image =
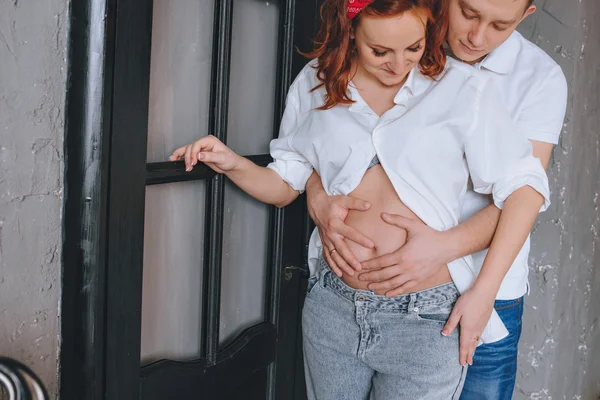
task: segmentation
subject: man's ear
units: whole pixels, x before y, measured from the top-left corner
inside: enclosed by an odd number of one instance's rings
[[[519,23],[523,21],[525,18],[534,13],[537,9],[538,8],[534,5],[531,5],[525,12],[523,15],[523,16],[519,22]]]

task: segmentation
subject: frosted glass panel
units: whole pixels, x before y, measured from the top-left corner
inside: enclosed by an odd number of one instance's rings
[[[252,199],[228,181],[225,192],[224,241],[222,264],[222,278],[220,336],[221,343],[230,341],[244,329],[265,320],[265,307],[264,309],[266,271],[268,256],[268,206]]]
[[[239,0],[234,2],[230,99],[227,144],[240,154],[269,154],[269,141],[273,138],[274,104],[276,92],[278,28],[279,22],[279,8],[278,3],[252,0]],[[227,181],[225,194],[224,241],[222,279],[220,340],[225,345],[244,329],[265,320],[265,298],[268,251],[269,207],[251,198]]]
[[[269,142],[273,138],[274,124],[274,105],[276,89],[279,13],[279,2],[250,0],[238,0],[234,2],[233,16],[232,54],[230,88],[228,132],[227,141],[229,146],[237,152],[244,155],[255,154],[267,154],[269,150]]]
[[[202,282],[204,259],[203,245],[205,204],[205,182],[186,182],[146,187],[146,193],[142,318],[141,345],[141,359],[143,364],[160,359],[188,360],[198,358],[200,354],[202,295]]]
[[[149,126],[147,156],[148,162],[164,161],[175,148],[185,145],[208,133],[212,45],[212,30],[214,17],[213,8],[213,0],[154,0],[149,107]]]

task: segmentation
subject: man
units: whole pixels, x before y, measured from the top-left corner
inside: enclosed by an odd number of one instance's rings
[[[492,76],[505,100],[508,109],[517,127],[532,142],[534,154],[547,169],[554,145],[558,143],[565,113],[567,98],[567,84],[560,67],[544,52],[515,31],[518,25],[536,10],[533,0],[450,0],[449,13],[450,23],[448,41],[452,56]],[[347,238],[370,248],[370,240],[343,222],[349,210],[366,210],[369,205],[358,199],[336,196],[327,197],[317,174],[313,174],[307,185],[309,211],[318,227],[323,246],[323,254],[334,271],[348,273],[355,269],[365,270],[364,275],[371,283],[370,288],[378,293],[393,296],[405,293],[455,259],[472,253],[476,266],[480,269],[487,251],[477,252],[489,246],[501,213],[488,198],[469,190],[463,208],[462,223],[449,231],[439,232],[420,223],[396,216],[386,221],[408,230],[408,243],[396,252],[361,264],[354,258],[343,238]],[[495,308],[509,331],[509,336],[497,342],[480,345],[473,356],[473,365],[469,367],[461,400],[511,399],[516,378],[518,343],[520,337],[524,295],[528,292],[528,257],[530,245],[529,237],[507,274],[496,297]],[[443,332],[447,333],[455,329],[458,318],[453,313]]]

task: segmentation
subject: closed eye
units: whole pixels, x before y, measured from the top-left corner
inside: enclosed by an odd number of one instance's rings
[[[377,57],[381,57],[385,56],[388,52],[389,51],[385,51],[381,52],[377,50],[374,48],[372,48],[373,54]]]
[[[472,20],[477,18],[477,16],[475,15],[468,15],[463,8],[462,10],[461,8],[462,15],[468,20]]]

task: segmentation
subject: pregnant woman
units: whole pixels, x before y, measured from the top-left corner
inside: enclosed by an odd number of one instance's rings
[[[373,205],[369,211],[350,213],[345,222],[373,240],[375,247],[368,249],[354,244],[352,250],[361,261],[394,251],[405,243],[407,232],[384,222],[385,212],[419,219],[440,231],[457,225],[462,201],[470,176],[478,193],[491,193],[497,206],[504,208],[498,230],[511,229],[511,235],[496,235],[490,251],[492,256],[477,277],[470,272],[471,262],[467,257],[444,269],[410,293],[392,298],[376,295],[356,276],[334,274],[322,258],[311,277],[303,314],[303,334],[308,395],[310,399],[340,400],[347,399],[453,399],[459,396],[466,369],[459,361],[459,334],[441,335],[441,330],[461,292],[484,305],[477,314],[469,316],[479,330],[470,340],[475,348],[480,335],[500,338],[506,331],[492,310],[495,284],[502,279],[502,266],[492,254],[512,254],[520,249],[539,210],[548,205],[548,180],[539,160],[533,157],[530,142],[517,133],[491,81],[474,69],[446,59],[441,46],[445,40],[447,23],[444,3],[433,0],[325,0],[321,12],[323,20],[309,64],[299,74],[289,90],[286,109],[281,124],[279,138],[271,142],[272,163],[264,169],[235,153],[211,135],[174,151],[170,160],[184,159],[189,171],[200,161],[232,180],[236,185],[260,201],[282,207],[293,201],[303,190],[313,170],[319,174],[328,195],[349,195],[367,200]],[[453,282],[449,268],[465,269],[464,280]],[[524,197],[537,208],[524,212],[516,203]]]

